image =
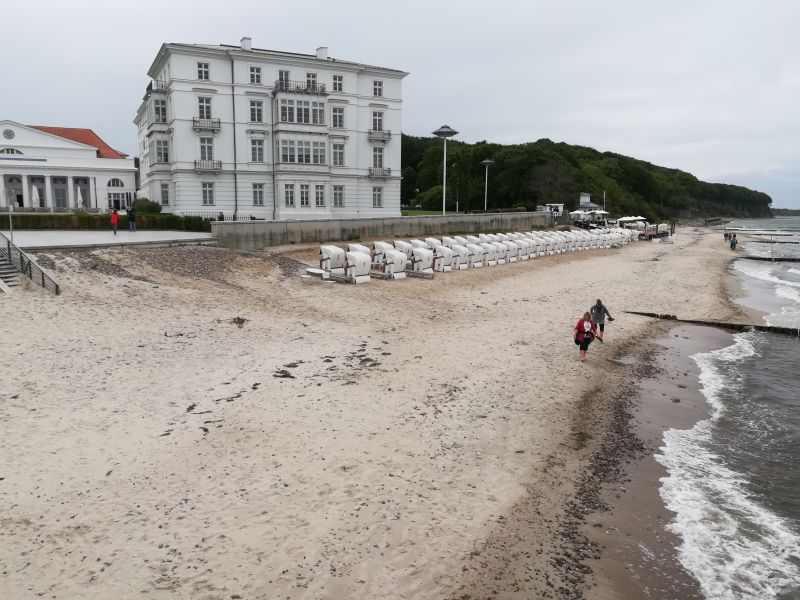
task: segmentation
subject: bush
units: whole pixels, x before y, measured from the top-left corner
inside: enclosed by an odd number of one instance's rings
[[[51,230],[55,229],[68,230],[103,230],[110,229],[110,218],[107,213],[93,214],[82,212],[71,214],[55,214],[15,213],[13,219],[14,229]],[[162,230],[166,229],[199,232],[211,232],[210,221],[199,217],[183,217],[172,214],[146,214],[137,217],[137,228],[144,230]],[[9,215],[0,213],[0,229],[8,229],[8,223]],[[119,224],[121,229],[127,228],[128,223],[126,215],[120,215]]]
[[[160,214],[162,210],[161,205],[148,199],[148,198],[137,198],[133,203],[133,207],[138,214],[139,215],[145,215]]]

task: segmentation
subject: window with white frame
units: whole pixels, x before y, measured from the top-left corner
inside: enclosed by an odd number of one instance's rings
[[[345,164],[345,144],[332,144],[332,151],[333,167],[343,167]]]
[[[372,202],[373,208],[382,208],[383,204],[383,187],[372,187]]]
[[[198,97],[198,117],[202,119],[211,119],[211,97]]]
[[[167,123],[167,113],[166,100],[162,99],[154,99],[154,121],[157,123]]]
[[[297,162],[296,157],[296,145],[294,140],[281,140],[281,162],[286,163],[293,163]]]
[[[333,74],[333,92],[343,92],[343,79],[344,79],[343,75],[337,74]]]
[[[284,184],[284,198],[286,207],[295,207],[295,188],[294,184]]]
[[[264,206],[264,183],[252,183],[253,203],[254,206]]]
[[[288,89],[288,84],[290,80],[290,72],[287,70],[279,70],[278,74],[279,76],[278,80],[279,84],[279,89],[285,90]]]
[[[372,164],[373,168],[383,168],[384,148],[382,147],[373,147],[372,152]]]
[[[213,160],[213,137],[201,137],[199,141],[200,141],[200,160],[209,161]]]
[[[381,111],[372,111],[372,131],[383,131],[383,119],[384,113]]]
[[[326,142],[312,142],[312,164],[321,165],[326,164]]]
[[[261,75],[261,67],[251,66],[250,69],[250,84],[262,84]]]
[[[332,107],[332,128],[344,128],[344,107]]]
[[[107,186],[108,187],[124,187],[124,184],[121,179],[117,178],[113,178],[108,181]]]
[[[67,189],[62,187],[58,187],[53,190],[54,194],[55,206],[58,208],[67,208]]]
[[[310,204],[310,186],[307,184],[300,184],[300,207],[308,207]]]
[[[379,80],[373,80],[373,97],[383,97],[383,81]]]
[[[210,80],[210,67],[209,63],[205,62],[197,62],[197,80]]]
[[[202,182],[202,205],[207,206],[214,205],[214,182]]]
[[[295,121],[294,110],[294,100],[288,99],[281,99],[280,108],[280,120],[283,122],[287,122],[291,123]]]
[[[155,143],[155,154],[156,152],[155,161],[157,163],[169,163],[169,142],[166,140],[157,140]]]
[[[323,125],[325,124],[325,107],[324,102],[311,102],[311,120],[312,124]]]
[[[264,162],[264,151],[265,145],[263,139],[251,139],[251,162],[257,162],[259,163]]]
[[[311,164],[311,141],[296,141],[297,149],[297,162],[304,164]]]
[[[169,183],[162,182],[160,185],[160,201],[163,206],[169,206]]]
[[[263,122],[263,101],[257,100],[250,100],[250,122]]]
[[[310,123],[310,101],[297,100],[296,103],[296,123],[306,124]]]
[[[333,207],[344,207],[344,186],[340,185],[333,185]]]
[[[315,185],[315,207],[325,207],[325,185]]]
[[[310,72],[306,74],[306,80],[307,88],[311,90],[315,90],[317,83],[317,74]]]

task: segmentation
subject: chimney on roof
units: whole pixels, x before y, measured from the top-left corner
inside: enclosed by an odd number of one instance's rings
[[[316,55],[317,59],[323,60],[327,60],[328,58],[328,48],[324,46],[323,46],[316,48]]]
[[[241,49],[243,50],[250,51],[252,47],[252,39],[249,37],[242,37],[240,43],[241,41]]]

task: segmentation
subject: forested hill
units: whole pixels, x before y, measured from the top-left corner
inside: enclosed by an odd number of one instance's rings
[[[580,191],[590,193],[594,202],[602,205],[604,189],[606,196],[606,208],[614,216],[641,215],[653,220],[675,217],[726,216],[771,217],[771,198],[766,194],[735,185],[702,182],[689,173],[654,165],[647,162],[613,153],[541,139],[536,142],[516,145],[504,145],[481,142],[470,144],[449,140],[447,150],[448,167],[447,210],[455,210],[457,200],[461,211],[483,209],[485,168],[480,162],[487,158],[495,161],[489,168],[488,209],[523,207],[531,208],[547,203],[564,203],[571,210],[577,206]],[[441,139],[402,135],[402,204],[434,210],[441,210],[443,149]]]

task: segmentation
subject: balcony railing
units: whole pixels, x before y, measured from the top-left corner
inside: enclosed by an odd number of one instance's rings
[[[391,176],[391,168],[385,168],[373,167],[369,169],[369,177],[378,178],[383,177],[387,177]]]
[[[147,88],[147,92],[166,92],[169,84],[168,82],[153,80],[148,84]]]
[[[218,160],[194,160],[194,166],[195,170],[200,171],[220,171],[222,168],[222,161]]]
[[[323,95],[327,95],[326,85],[304,81],[299,81],[277,80],[274,85],[277,92],[290,92]]]
[[[211,130],[216,131],[221,128],[221,124],[220,119],[216,118],[203,118],[193,117],[193,128],[197,130]]]
[[[377,130],[373,129],[368,131],[368,139],[378,141],[388,141],[391,137],[391,132],[387,130]]]

